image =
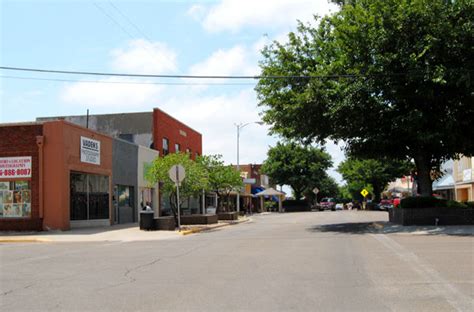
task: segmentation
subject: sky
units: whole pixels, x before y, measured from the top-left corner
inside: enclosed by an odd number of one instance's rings
[[[274,40],[285,43],[288,32],[295,31],[298,20],[305,22],[313,21],[313,14],[324,15],[338,8],[324,0],[257,0],[175,1],[146,0],[130,1],[46,1],[0,0],[0,66],[77,71],[147,74],[192,75],[258,75],[262,48]],[[269,126],[252,123],[259,120],[263,107],[258,107],[254,80],[209,80],[130,78],[31,73],[0,70],[0,123],[33,121],[38,117],[66,115],[84,115],[87,109],[93,114],[151,111],[156,106],[203,134],[203,154],[221,154],[226,163],[236,164],[236,123],[249,123],[240,132],[240,163],[260,163],[265,160],[268,148],[275,145],[279,138],[269,135]],[[345,158],[339,145],[328,143],[326,148],[333,158],[335,166]],[[341,177],[333,168],[328,172],[341,184]]]

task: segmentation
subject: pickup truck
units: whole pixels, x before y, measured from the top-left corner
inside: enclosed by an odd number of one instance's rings
[[[322,198],[319,204],[319,210],[321,211],[326,210],[330,210],[335,211],[336,209],[336,199],[334,198]]]

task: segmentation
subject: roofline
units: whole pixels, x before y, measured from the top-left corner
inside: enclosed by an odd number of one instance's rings
[[[157,110],[164,114],[170,118],[174,120],[187,127],[198,134],[202,136],[202,133],[198,132],[200,131],[197,131],[188,125],[183,122],[172,116],[166,112],[159,108],[153,108],[153,113],[156,109]]]
[[[144,112],[132,112],[116,113],[98,114],[89,114],[89,116],[108,116],[117,115],[136,114],[152,114],[152,112],[146,111]],[[44,118],[48,119],[53,118],[58,118],[77,117],[87,117],[87,114],[83,114],[81,115],[71,115],[53,116],[49,116],[37,117],[38,120],[38,118],[40,119]]]
[[[46,122],[44,121],[33,121],[31,122],[18,122],[4,123],[0,123],[0,127],[18,126],[27,126],[38,125],[42,125]]]

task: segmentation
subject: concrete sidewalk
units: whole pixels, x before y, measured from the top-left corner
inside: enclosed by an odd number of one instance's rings
[[[249,221],[249,219],[243,219],[233,222],[221,221],[217,224],[205,225],[189,225],[183,226],[181,232],[176,231],[146,231],[140,230],[138,224],[115,225],[107,227],[94,228],[74,229],[67,231],[22,232],[0,232],[0,243],[32,243],[36,242],[40,243],[55,242],[95,242],[118,241],[126,242],[139,241],[152,241],[161,240],[178,239],[185,235],[197,233]]]
[[[470,225],[453,225],[431,226],[428,225],[424,226],[417,225],[405,226],[389,222],[377,222],[373,224],[373,226],[377,232],[385,234],[393,234],[416,235],[449,235],[470,236],[474,236],[474,226]]]

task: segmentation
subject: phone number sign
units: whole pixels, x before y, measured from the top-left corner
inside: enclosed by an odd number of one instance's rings
[[[32,170],[31,171],[32,163],[32,157],[0,157],[0,178],[31,178]]]

